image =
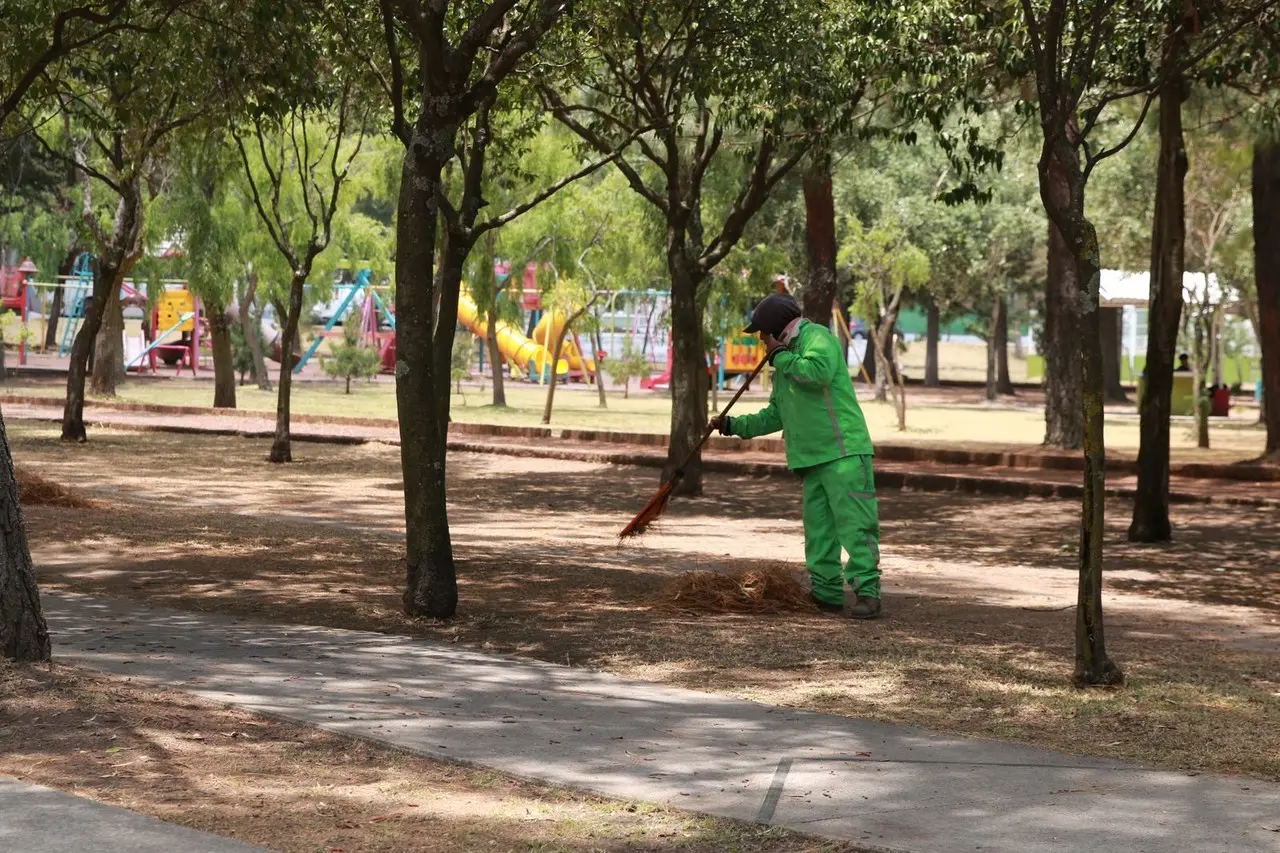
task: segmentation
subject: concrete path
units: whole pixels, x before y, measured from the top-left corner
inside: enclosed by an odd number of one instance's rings
[[[0,850],[24,853],[159,853],[263,853],[263,849],[164,822],[154,818],[40,786],[29,785],[6,777],[0,777]]]
[[[1280,850],[1280,786],[1256,781],[1160,771],[769,706],[624,680],[591,671],[486,655],[443,644],[369,633],[253,624],[218,616],[155,609],[70,595],[45,595],[47,614],[61,659],[180,688],[208,699],[431,755],[615,797],[655,802],[857,842],[874,851],[1149,851],[1155,853]]]

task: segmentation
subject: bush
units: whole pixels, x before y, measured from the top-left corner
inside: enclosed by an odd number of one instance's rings
[[[350,394],[351,378],[370,378],[377,374],[380,366],[380,357],[376,348],[364,346],[360,338],[360,331],[358,324],[346,323],[343,329],[342,342],[331,346],[329,355],[322,360],[322,366],[326,374],[332,377],[345,379],[345,393]]]

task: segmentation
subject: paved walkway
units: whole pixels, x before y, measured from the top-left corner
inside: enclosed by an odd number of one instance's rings
[[[655,802],[857,842],[874,851],[1116,851],[1120,853],[1280,851],[1280,784],[1160,771],[990,742],[956,739],[910,729],[792,710],[625,680],[590,671],[487,655],[442,644],[371,633],[254,624],[212,615],[162,610],[71,595],[45,594],[47,614],[60,658],[111,672],[156,681],[213,700],[438,757],[616,797]]]
[[[0,850],[22,853],[165,853],[264,853],[263,849],[164,822],[154,818],[65,793],[0,776]]]
[[[906,489],[930,492],[957,492],[1022,497],[1077,499],[1082,495],[1082,475],[1079,471],[1037,467],[1010,467],[1002,465],[951,464],[925,460],[897,461],[881,458],[876,463],[877,485],[883,489]],[[582,440],[471,435],[457,429],[449,440],[449,450],[656,467],[666,463],[665,446]],[[170,414],[140,411],[119,411],[99,407],[86,410],[88,424],[127,429],[269,438],[275,433],[268,413]],[[1174,476],[1170,478],[1170,500],[1175,503],[1197,503],[1280,508],[1280,483]],[[291,426],[294,441],[330,443],[400,442],[398,429],[385,426],[302,422]],[[777,452],[704,450],[704,468],[734,474],[785,474],[787,470],[782,454]],[[4,405],[4,418],[61,422],[61,409],[24,402]],[[1107,483],[1108,496],[1132,498],[1136,487],[1136,475],[1110,474]]]

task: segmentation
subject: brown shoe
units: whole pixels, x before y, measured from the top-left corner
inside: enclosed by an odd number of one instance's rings
[[[879,598],[859,596],[854,605],[849,609],[848,614],[849,618],[868,620],[878,618],[881,613],[881,602]]]
[[[844,608],[843,602],[839,603],[829,602],[819,598],[811,592],[810,597],[811,602],[820,610],[827,613],[842,613]]]

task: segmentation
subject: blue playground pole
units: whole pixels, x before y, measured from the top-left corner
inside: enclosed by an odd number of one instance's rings
[[[719,348],[717,386],[718,389],[724,390],[725,370],[725,363],[727,352],[726,340],[722,338],[719,342]]]
[[[331,318],[326,324],[323,332],[309,347],[293,370],[294,375],[300,373],[305,365],[318,349],[326,333],[330,332],[340,319],[344,318],[356,295],[368,286],[371,273],[370,269],[363,269],[357,276],[354,282],[350,285],[350,289]]]
[[[59,358],[67,355],[72,348],[79,324],[84,315],[84,305],[86,296],[92,292],[92,263],[94,256],[86,252],[77,257],[73,267],[74,286],[70,280],[62,284],[68,290],[64,297],[64,308],[67,320],[59,346]]]

